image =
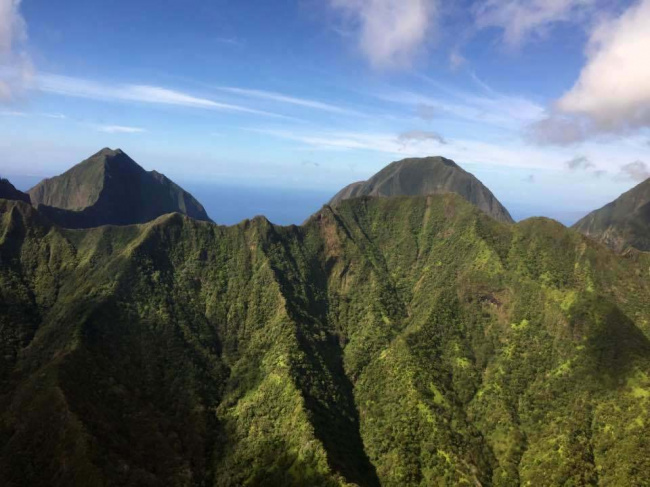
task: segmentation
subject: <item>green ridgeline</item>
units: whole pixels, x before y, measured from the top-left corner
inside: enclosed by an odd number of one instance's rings
[[[360,198],[325,207],[301,227],[277,227],[261,217],[227,228],[172,213],[142,225],[72,230],[56,228],[26,203],[0,200],[0,486],[256,486],[609,485],[643,485],[650,476],[650,261],[645,254],[620,256],[551,220],[536,218],[513,225],[496,222],[458,196],[449,194],[425,197]]]

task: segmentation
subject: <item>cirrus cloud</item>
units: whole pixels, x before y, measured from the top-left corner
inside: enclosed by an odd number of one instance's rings
[[[145,128],[127,126],[115,125],[108,125],[102,126],[96,128],[101,132],[113,134],[133,134],[146,132]]]
[[[478,28],[499,28],[503,30],[503,39],[506,45],[512,48],[519,47],[530,39],[543,36],[553,25],[563,22],[578,22],[582,20],[587,12],[594,6],[596,0],[485,0],[476,4],[474,8],[475,21]]]

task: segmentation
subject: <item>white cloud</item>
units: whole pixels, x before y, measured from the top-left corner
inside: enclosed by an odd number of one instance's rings
[[[609,132],[622,133],[650,125],[650,0],[642,0],[631,7],[619,18],[602,23],[592,32],[588,48],[588,61],[574,87],[558,101],[556,107],[559,112],[583,118],[585,132],[605,133]]]
[[[68,118],[64,115],[59,113],[35,112],[11,111],[1,111],[0,115],[4,116],[23,117],[28,117],[32,116],[39,117],[54,119],[60,119],[62,120]]]
[[[333,113],[352,115],[361,115],[357,112],[330,104],[308,99],[293,97],[279,93],[261,90],[232,87],[219,87],[220,90],[239,95],[244,96],[263,99],[283,103],[320,110]]]
[[[122,85],[110,85],[82,79],[50,74],[38,75],[36,87],[42,91],[67,96],[112,101],[124,101],[190,107],[231,112],[235,112],[282,118],[290,118],[277,114],[236,105],[223,103],[177,91],[155,86],[126,84]]]
[[[331,6],[345,14],[347,18],[352,20],[355,28],[359,31],[359,45],[362,52],[368,59],[371,65],[376,68],[387,68],[404,67],[410,65],[413,58],[429,38],[434,28],[438,11],[437,0],[328,0]]]
[[[621,166],[621,175],[626,178],[639,182],[644,181],[650,177],[650,167],[644,162],[640,160]]]
[[[397,138],[398,142],[402,144],[405,147],[412,143],[416,143],[428,141],[436,142],[443,145],[448,143],[440,134],[432,131],[412,130],[406,132],[400,133]]]
[[[113,125],[108,125],[104,126],[101,126],[97,128],[100,132],[115,134],[116,133],[129,134],[142,133],[147,131],[143,128],[126,126]]]
[[[542,36],[555,24],[561,22],[580,22],[594,4],[596,0],[484,0],[475,5],[474,12],[476,23],[479,28],[497,27],[503,30],[504,41],[507,46],[515,48],[520,46],[535,36]]]
[[[25,22],[19,11],[21,0],[0,0],[0,101],[10,99],[22,91],[31,80],[33,75],[33,66],[29,57],[22,47],[27,38]]]
[[[595,167],[593,163],[585,156],[576,156],[565,163],[568,169],[572,171],[579,170],[584,170],[589,169]]]
[[[575,144],[585,139],[586,135],[586,129],[582,121],[574,118],[561,115],[561,114],[554,113],[549,116],[532,122],[525,129],[525,134],[528,140],[544,145],[570,145]]]

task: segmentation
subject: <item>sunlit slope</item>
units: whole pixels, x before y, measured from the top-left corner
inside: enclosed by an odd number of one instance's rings
[[[650,392],[650,293],[647,262],[617,255],[550,220],[532,219],[513,226],[496,222],[455,194],[408,198],[358,198],[325,207],[301,227],[277,227],[260,218],[227,228],[173,214],[144,225],[74,230],[54,228],[26,203],[0,201],[0,324],[1,366],[0,481],[1,485],[459,485],[585,485],[640,485],[650,474],[648,451]]]

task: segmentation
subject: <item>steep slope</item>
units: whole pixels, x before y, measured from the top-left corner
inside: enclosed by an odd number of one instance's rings
[[[354,183],[345,187],[331,199],[330,204],[335,205],[346,199],[364,196],[422,196],[432,194],[456,193],[498,221],[514,223],[508,211],[496,198],[477,178],[457,165],[454,161],[441,157],[428,157],[406,159],[391,163],[368,180]]]
[[[8,486],[143,485],[361,485],[365,486],[492,485],[640,485],[649,477],[650,398],[650,282],[645,254],[621,257],[550,220],[531,219],[512,226],[496,222],[455,194],[424,197],[358,198],[323,208],[302,227],[278,227],[261,218],[226,228],[173,214],[143,225],[72,230],[55,227],[27,204],[0,200],[0,484]]]
[[[0,178],[0,199],[17,200],[25,202],[30,204],[30,199],[29,195],[18,190],[12,185],[10,181],[4,178]]]
[[[644,251],[650,251],[650,178],[622,195],[617,199],[598,210],[593,211],[575,224],[574,229],[606,245],[619,252],[631,247]]]
[[[147,172],[120,149],[114,150],[106,148],[59,176],[43,181],[29,191],[32,203],[40,207],[40,211],[59,225],[69,228],[86,228],[109,224],[121,225],[148,222],[164,214],[178,212],[199,220],[209,220],[203,206],[188,193],[163,175],[155,171]]]

